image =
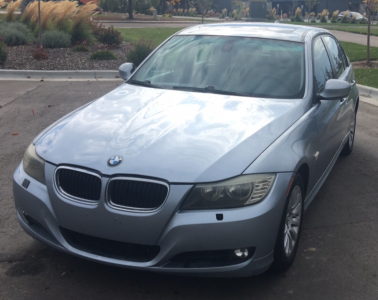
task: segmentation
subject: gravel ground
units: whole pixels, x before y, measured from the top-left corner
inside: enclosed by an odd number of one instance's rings
[[[117,70],[120,65],[126,61],[126,56],[131,47],[129,43],[123,42],[119,47],[110,49],[110,51],[114,53],[118,60],[92,60],[88,58],[96,51],[101,50],[98,45],[91,45],[87,47],[91,50],[88,52],[76,52],[71,50],[71,48],[44,49],[48,56],[48,58],[44,60],[36,60],[32,57],[32,53],[36,46],[20,46],[8,47],[8,58],[4,66],[0,66],[0,69],[33,70]]]

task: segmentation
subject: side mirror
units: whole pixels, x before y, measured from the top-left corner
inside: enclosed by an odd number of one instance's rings
[[[317,95],[319,100],[340,100],[338,99],[346,98],[349,94],[351,89],[351,85],[347,82],[342,80],[334,79],[329,79],[325,84],[324,90],[319,94]]]
[[[134,70],[134,66],[133,63],[123,63],[119,68],[119,73],[121,78],[125,80],[127,80],[132,74]]]

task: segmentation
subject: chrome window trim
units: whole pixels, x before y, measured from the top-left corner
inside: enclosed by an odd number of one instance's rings
[[[130,212],[148,213],[155,212],[162,208],[166,202],[169,195],[170,190],[170,186],[166,183],[162,181],[135,177],[129,177],[122,176],[118,177],[114,177],[109,179],[107,183],[106,190],[105,201],[108,206],[115,209]],[[138,181],[154,183],[166,186],[167,188],[167,194],[162,204],[158,207],[150,209],[150,208],[147,209],[131,207],[119,205],[112,202],[109,196],[109,187],[110,183],[115,180],[125,180]]]
[[[77,168],[65,166],[59,166],[59,167],[55,169],[54,176],[54,181],[53,179],[55,189],[56,189],[61,196],[69,200],[79,203],[89,204],[92,205],[96,205],[99,203],[100,199],[96,201],[94,200],[90,200],[78,197],[76,197],[67,193],[60,187],[57,176],[57,172],[62,169],[66,169],[80,172],[95,176],[99,178],[101,183],[100,192],[100,197],[101,199],[102,183],[102,178],[99,174],[92,172],[88,171],[84,169]]]

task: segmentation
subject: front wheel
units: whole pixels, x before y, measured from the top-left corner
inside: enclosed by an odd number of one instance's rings
[[[300,174],[296,174],[289,192],[284,209],[274,251],[274,262],[272,266],[276,271],[286,271],[291,265],[295,258],[298,246],[301,231],[303,211],[304,185],[303,180]]]
[[[348,140],[341,152],[341,156],[346,156],[351,154],[353,149],[355,135],[356,125],[356,114],[350,126],[350,130]]]

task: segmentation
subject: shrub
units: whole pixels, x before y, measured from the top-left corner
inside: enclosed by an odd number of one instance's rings
[[[368,21],[367,20],[363,18],[362,20],[361,18],[360,24],[368,24]]]
[[[333,14],[331,18],[331,23],[337,23],[338,19],[339,12],[338,10],[334,12],[333,13]]]
[[[46,48],[66,48],[71,46],[71,35],[62,31],[56,30],[52,30],[50,31],[46,31],[42,34],[41,38],[43,47]]]
[[[87,46],[83,45],[77,45],[73,47],[72,50],[72,51],[79,52],[89,52],[89,48]]]
[[[33,38],[31,31],[23,24],[19,23],[1,23],[0,26],[0,36],[2,36],[3,40],[3,42],[9,46],[25,45],[31,42]]]
[[[23,11],[24,13],[25,8],[32,2],[35,0],[22,0],[20,7],[22,13]]]
[[[105,50],[101,50],[94,53],[90,56],[90,59],[95,60],[110,60],[117,59],[117,58],[112,52]]]
[[[133,7],[137,13],[146,14],[148,14],[149,2],[144,0],[133,0]]]
[[[349,10],[345,11],[345,12],[341,20],[341,23],[348,23],[350,22],[348,18],[348,17],[350,13],[350,11]]]
[[[82,42],[82,41],[86,40],[90,42],[95,41],[91,32],[90,18],[98,7],[97,5],[90,2],[80,6],[77,1],[64,0],[62,1],[41,1],[41,24],[44,29],[52,28],[66,32],[71,34],[72,38],[72,43]],[[38,2],[34,1],[27,5],[21,18],[22,22],[28,25],[32,28],[36,29],[38,24]]]
[[[128,61],[133,63],[135,67],[139,66],[140,63],[153,51],[154,47],[152,41],[153,40],[143,40],[143,39],[138,41],[133,50],[130,51],[127,55],[127,59]]]
[[[22,0],[16,0],[18,1],[10,2],[7,6],[7,11],[5,17],[5,21],[10,22],[14,21],[15,16],[14,15],[15,10],[20,6]]]
[[[99,41],[104,44],[109,45],[118,45],[122,43],[122,39],[120,31],[114,30],[113,26],[110,27],[106,28],[100,27],[100,30],[94,32],[94,34],[98,41]]]
[[[124,13],[128,10],[127,9],[128,6],[126,1],[118,0],[101,0],[100,3],[100,7],[101,7],[103,11],[110,12],[115,12]]]
[[[316,23],[316,20],[314,19],[311,20],[312,23]]]
[[[86,20],[80,19],[75,22],[74,22],[71,33],[72,39],[71,37],[72,43],[72,44],[76,44],[81,43],[85,41],[92,43],[94,42],[94,38],[91,30],[91,26],[89,22]]]
[[[295,12],[295,14],[294,21],[297,22],[304,22],[304,21],[301,15],[302,14],[302,10],[298,7]]]
[[[34,51],[33,49],[32,56],[33,58],[37,60],[46,59],[48,58],[47,54],[44,50],[43,47],[39,47],[39,45]]]
[[[6,62],[7,58],[7,56],[6,45],[2,42],[0,42],[0,65],[2,65]]]

